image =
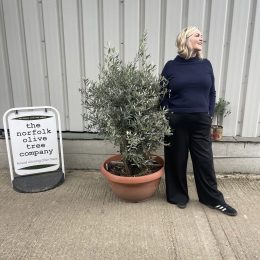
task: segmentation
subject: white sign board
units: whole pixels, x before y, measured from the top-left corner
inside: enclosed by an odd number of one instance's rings
[[[38,110],[26,111],[21,110],[17,113],[13,112],[9,114],[7,118],[9,127],[13,160],[15,173],[19,175],[26,175],[50,171],[54,171],[58,169],[60,164],[56,120],[54,112],[51,109],[39,111]]]

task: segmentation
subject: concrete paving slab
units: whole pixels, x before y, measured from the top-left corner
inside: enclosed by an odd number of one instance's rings
[[[122,201],[115,196],[102,176],[96,171],[71,171],[67,173],[65,183],[52,190],[40,193],[28,194],[17,193],[11,188],[9,175],[8,171],[0,171],[0,259],[85,259],[89,260],[112,259],[138,259],[142,260],[163,259],[260,259],[260,181],[259,176],[221,176],[218,180],[220,190],[225,194],[226,200],[238,210],[239,214],[235,217],[230,217],[208,208],[198,202],[193,177],[188,177],[189,192],[191,200],[186,209],[180,209],[173,205],[169,204],[165,201],[165,186],[163,181],[154,197],[147,201],[139,203],[129,203]]]

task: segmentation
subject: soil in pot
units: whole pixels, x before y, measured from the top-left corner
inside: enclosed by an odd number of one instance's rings
[[[115,175],[120,176],[127,176],[131,177],[136,176],[134,177],[141,176],[142,176],[150,174],[160,170],[161,169],[163,165],[158,163],[155,159],[152,159],[146,169],[139,169],[139,168],[134,166],[133,164],[131,167],[131,175],[129,175],[126,171],[122,160],[115,161],[111,161],[105,164],[105,169]]]

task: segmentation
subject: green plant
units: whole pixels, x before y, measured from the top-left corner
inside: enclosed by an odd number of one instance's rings
[[[230,104],[230,102],[225,100],[224,98],[219,98],[218,102],[215,105],[214,115],[217,117],[217,124],[218,126],[222,126],[223,124],[223,118],[231,114],[231,110],[227,108]]]
[[[138,52],[133,62],[125,64],[120,58],[118,52],[113,48],[108,48],[105,55],[104,64],[101,68],[97,81],[92,81],[88,79],[84,79],[84,86],[80,89],[82,97],[82,104],[88,112],[83,114],[83,119],[86,121],[88,129],[97,128],[102,135],[119,147],[122,156],[123,168],[122,175],[144,175],[152,163],[152,158],[151,153],[164,143],[164,135],[170,135],[170,128],[167,120],[165,116],[167,111],[160,108],[159,103],[160,96],[165,94],[165,82],[161,78],[154,75],[155,70],[155,66],[148,61],[150,57],[146,52],[146,34],[140,42]]]

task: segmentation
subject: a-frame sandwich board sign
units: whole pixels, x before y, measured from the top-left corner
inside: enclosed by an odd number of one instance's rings
[[[12,108],[5,112],[3,119],[6,143],[11,178],[13,189],[19,192],[28,192],[28,193],[45,191],[54,188],[63,183],[65,177],[65,173],[63,151],[60,116],[58,110],[50,106],[43,106],[39,107],[28,107]],[[9,130],[10,140],[8,137],[8,128]]]

